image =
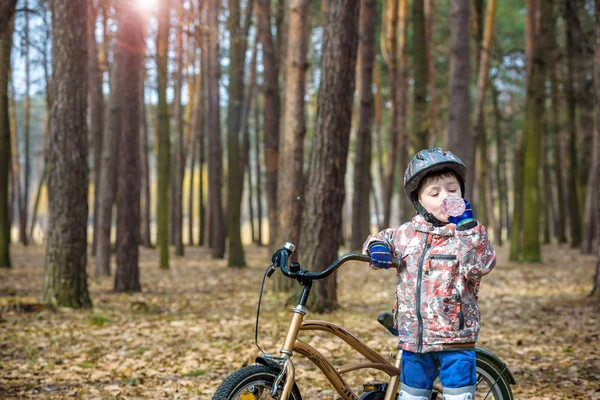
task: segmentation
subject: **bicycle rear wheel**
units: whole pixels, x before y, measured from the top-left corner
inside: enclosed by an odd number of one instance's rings
[[[476,361],[476,371],[475,400],[514,400],[510,384],[504,371],[500,369],[498,365],[485,358],[478,357]],[[434,383],[434,390],[437,394],[437,399],[442,399],[443,389],[439,377]]]
[[[239,369],[229,376],[225,380],[219,387],[213,397],[213,400],[265,400],[274,399],[269,394],[273,386],[275,380],[279,373],[276,369],[262,365],[256,364]],[[301,400],[301,395],[295,383],[289,397],[290,400]],[[277,392],[280,394],[282,389],[282,384]]]

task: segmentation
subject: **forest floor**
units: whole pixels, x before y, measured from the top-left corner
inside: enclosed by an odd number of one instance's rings
[[[212,260],[204,249],[188,248],[184,258],[172,258],[171,270],[159,270],[157,252],[141,249],[141,294],[112,294],[112,278],[90,278],[88,282],[94,308],[83,312],[69,309],[50,310],[25,304],[38,302],[43,280],[44,248],[15,246],[12,250],[14,269],[0,271],[0,398],[78,398],[209,399],[226,376],[238,368],[252,363],[259,352],[253,344],[256,306],[262,277],[269,259],[264,248],[247,247],[246,253],[249,269],[227,269],[225,260]],[[567,246],[544,246],[544,264],[522,265],[507,262],[507,248],[499,248],[497,268],[482,281],[480,303],[483,319],[479,345],[495,353],[507,363],[519,384],[512,387],[516,399],[600,399],[600,306],[588,298],[595,266],[595,257],[581,255]],[[363,263],[353,262],[338,273],[338,298],[341,308],[328,316],[308,312],[309,319],[325,319],[341,325],[386,357],[395,349],[395,340],[375,321],[378,314],[391,308],[395,283],[393,271],[372,271]],[[291,307],[285,305],[286,295],[271,293],[273,282],[267,281],[261,316],[259,343],[266,352],[277,354],[289,323]],[[304,399],[333,399],[337,397],[323,376],[306,359],[296,361],[296,376]],[[303,332],[303,337],[337,365],[359,361],[349,347],[321,333],[308,337]],[[345,374],[353,389],[365,382],[385,378],[381,374],[362,371]]]

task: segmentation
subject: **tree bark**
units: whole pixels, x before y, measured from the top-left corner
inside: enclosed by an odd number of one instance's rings
[[[595,17],[594,32],[595,34],[593,79],[594,83],[594,109],[595,113],[594,124],[594,147],[593,151],[595,155],[594,160],[596,167],[596,176],[599,170],[598,159],[600,156],[600,0],[595,0]],[[597,238],[596,251],[597,257],[595,274],[593,280],[593,287],[591,295],[595,297],[596,301],[600,302],[600,212],[597,211],[600,209],[600,196],[596,187],[597,193],[595,197],[596,213],[596,240]]]
[[[571,247],[575,248],[581,246],[582,236],[581,218],[580,207],[580,190],[578,182],[578,173],[579,167],[578,163],[577,140],[576,111],[577,99],[575,85],[576,74],[575,73],[576,67],[578,46],[574,37],[576,21],[576,5],[571,1],[565,1],[565,11],[567,43],[567,71],[565,85],[567,105],[568,135],[567,149],[568,167],[566,171],[566,179],[567,185],[566,190],[569,215],[571,243]]]
[[[207,38],[205,66],[205,81],[207,90],[206,107],[206,121],[208,164],[208,219],[207,223],[208,245],[214,258],[224,258],[226,233],[221,194],[223,176],[221,134],[219,83],[220,78],[219,51],[218,16],[220,2],[216,0],[209,0],[206,16],[207,28]]]
[[[157,68],[158,122],[157,189],[156,213],[157,219],[157,245],[160,253],[159,263],[161,269],[169,269],[169,212],[170,208],[169,199],[170,161],[170,119],[166,93],[168,82],[168,57],[170,21],[170,6],[168,2],[160,2],[157,44]]]
[[[320,271],[336,258],[339,244],[342,210],[345,195],[344,180],[349,140],[357,54],[358,34],[359,2],[352,0],[341,0],[337,2],[327,2],[323,28],[322,78],[319,91],[316,129],[313,140],[310,172],[308,180],[305,212],[303,216],[302,234],[303,246],[306,250],[299,255],[304,265]],[[311,309],[317,312],[332,311],[338,306],[335,275],[327,280],[316,282],[309,300]]]
[[[523,237],[523,261],[529,263],[541,262],[540,235],[540,195],[539,172],[541,164],[541,155],[542,123],[545,97],[544,82],[545,73],[544,68],[544,41],[546,37],[547,24],[547,17],[542,17],[541,22],[540,32],[535,34],[531,71],[528,77],[525,122],[523,134],[524,152],[525,161],[523,178],[525,183],[524,188],[524,214]],[[541,13],[547,14],[548,7],[541,7]],[[538,8],[528,8],[529,13]],[[532,0],[531,3],[536,3],[536,0]]]
[[[244,75],[245,53],[246,48],[245,37],[240,27],[241,12],[239,0],[228,0],[229,14],[228,26],[230,34],[229,65],[229,101],[227,113],[228,176],[228,194],[227,221],[229,242],[228,267],[246,267],[241,237],[241,206],[243,183],[243,176],[240,159],[240,136],[242,117],[244,86]]]
[[[148,126],[146,113],[144,79],[143,79],[140,97],[141,97],[140,124],[140,168],[141,172],[140,176],[141,194],[141,226],[140,233],[141,237],[140,242],[145,248],[152,248],[151,233],[151,216],[150,207],[151,203],[150,184],[150,169],[148,153],[150,149],[148,145]]]
[[[260,159],[260,134],[261,130],[260,119],[260,95],[257,89],[254,94],[255,98],[254,104],[255,140],[254,139],[255,146],[255,155],[256,163],[255,167],[256,187],[257,211],[257,222],[258,220],[256,243],[259,247],[264,245],[262,227],[263,222],[262,191],[262,181],[261,177],[262,173]]]
[[[301,249],[301,232],[304,195],[303,168],[304,162],[304,140],[306,132],[305,99],[305,88],[306,74],[308,67],[307,59],[308,47],[308,33],[309,23],[308,19],[309,5],[309,0],[290,0],[289,9],[289,21],[287,58],[285,62],[286,77],[285,98],[280,166],[278,188],[279,236],[281,241],[294,243],[297,247]],[[276,279],[275,290],[284,291],[294,288],[294,282],[286,277]],[[295,254],[292,261],[296,261]]]
[[[427,67],[430,81],[431,109],[431,118],[429,144],[430,147],[435,146],[438,141],[439,121],[438,119],[440,110],[439,100],[439,96],[437,88],[437,75],[435,67],[432,44],[433,29],[435,18],[435,4],[434,0],[425,0],[424,4],[425,26],[425,31],[427,47]]]
[[[55,93],[51,117],[51,128],[49,144],[49,157],[48,194],[49,216],[42,301],[56,306],[77,308],[93,306],[88,293],[86,266],[87,262],[88,172],[87,160],[88,152],[88,143],[86,113],[87,109],[87,63],[82,61],[87,59],[87,47],[85,39],[87,28],[87,0],[54,0],[52,11],[52,36],[53,82]]]
[[[182,103],[182,94],[184,67],[184,53],[183,36],[184,24],[183,19],[184,9],[183,0],[179,0],[177,7],[177,20],[179,21],[176,36],[176,47],[175,51],[176,57],[175,65],[173,111],[175,122],[174,168],[171,175],[172,183],[171,201],[170,205],[173,217],[171,221],[172,237],[175,248],[175,255],[181,258],[184,254],[184,250],[182,237],[183,231],[183,181],[185,170],[184,141],[184,115]]]
[[[373,71],[375,59],[375,31],[377,14],[375,0],[362,0],[360,12],[359,45],[360,68],[357,79],[359,83],[358,94],[360,103],[358,117],[358,122],[356,143],[352,208],[352,233],[350,243],[350,250],[360,250],[364,241],[370,232],[370,214],[369,197],[371,189],[371,176],[370,172],[371,164],[371,131],[373,119],[374,99],[372,88],[373,82]]]
[[[398,78],[399,82],[395,89],[399,91],[397,95],[398,103],[398,107],[396,111],[399,114],[397,120],[400,128],[399,161],[399,177],[402,178],[409,161],[408,156],[409,144],[407,126],[407,114],[409,99],[409,82],[407,42],[408,40],[408,0],[399,0],[399,53],[400,59],[398,73]],[[402,192],[399,197],[399,213],[401,221],[410,220],[414,211],[412,201]]]
[[[413,119],[411,141],[412,148],[415,152],[428,147],[429,141],[429,130],[428,126],[429,122],[427,94],[427,88],[429,80],[427,65],[427,45],[425,31],[424,0],[415,0],[413,4],[413,49],[418,49],[413,52],[414,82],[413,101]]]
[[[8,91],[10,70],[10,57],[12,44],[13,18],[16,4],[16,0],[10,0],[0,5],[0,267],[7,268],[11,267],[10,254],[10,228],[9,217],[10,213],[8,188],[9,184],[9,175],[11,155],[11,150]]]
[[[23,182],[21,206],[19,210],[19,239],[22,244],[26,246],[28,244],[27,229],[29,197],[29,189],[31,177],[30,139],[30,113],[31,109],[30,90],[30,68],[29,45],[30,40],[29,29],[29,9],[28,0],[24,0],[24,6],[25,10],[24,15],[24,40],[23,47],[25,70],[25,92],[23,101],[24,105],[23,126],[23,150],[24,154],[23,173]]]
[[[552,129],[553,160],[554,166],[554,184],[556,188],[557,207],[555,235],[559,243],[567,243],[566,230],[566,226],[567,210],[565,206],[564,174],[563,172],[565,165],[563,135],[559,120],[560,116],[560,98],[559,81],[557,75],[557,68],[560,68],[560,49],[556,41],[556,24],[553,23],[549,25],[548,46],[551,46],[551,52],[548,56],[550,61],[547,71],[550,80],[551,88],[551,99],[550,114]],[[552,20],[555,20],[557,4],[557,2],[552,2],[551,6]]]
[[[107,120],[102,141],[103,146],[100,176],[100,192],[97,230],[97,244],[95,266],[95,276],[109,276],[111,272],[111,233],[113,214],[113,206],[116,196],[117,169],[119,156],[119,138],[121,134],[121,87],[119,77],[123,73],[122,60],[122,47],[117,46],[114,53],[113,70],[111,74],[111,87],[106,116]]]
[[[90,2],[88,10],[88,28],[87,32],[88,54],[88,83],[90,110],[89,127],[93,151],[93,164],[94,172],[93,176],[94,188],[93,213],[93,227],[92,256],[96,257],[96,252],[98,229],[98,219],[101,191],[100,185],[101,177],[102,142],[104,127],[104,96],[102,90],[103,81],[98,58],[98,47],[95,34],[96,22],[99,7],[96,2]]]
[[[117,266],[114,285],[114,290],[118,292],[134,292],[141,291],[139,275],[140,193],[140,128],[142,103],[140,94],[143,89],[143,66],[145,54],[145,46],[144,23],[141,15],[136,9],[133,2],[124,1],[119,3],[120,9],[119,16],[120,20],[117,36],[117,46],[123,46],[123,72],[120,76],[122,91],[121,127],[118,183],[117,238],[116,254]]]
[[[451,22],[450,26],[451,36],[449,96],[448,103],[449,111],[448,132],[448,149],[458,156],[465,164],[469,172],[466,179],[466,198],[472,198],[475,167],[475,154],[472,150],[474,142],[470,133],[470,99],[469,94],[470,70],[469,66],[470,60],[470,18],[471,6],[469,0],[451,0],[450,5]]]
[[[264,99],[263,113],[264,123],[264,151],[266,175],[266,184],[269,227],[269,245],[271,250],[283,243],[275,243],[279,237],[277,233],[279,215],[277,201],[278,169],[280,164],[279,141],[279,127],[280,101],[278,79],[278,67],[276,50],[272,38],[270,21],[271,11],[270,0],[258,0],[256,9],[258,36],[263,52],[263,82],[262,87]]]
[[[386,61],[388,66],[390,87],[390,100],[392,107],[391,116],[392,120],[390,128],[390,142],[387,159],[387,173],[383,187],[384,201],[384,208],[383,225],[387,227],[390,223],[392,207],[392,199],[395,186],[395,181],[399,138],[400,134],[400,124],[398,120],[400,113],[398,109],[400,106],[398,98],[399,91],[396,89],[400,85],[398,73],[398,0],[393,0],[386,3],[385,12],[385,41],[382,41],[383,53],[387,55]]]
[[[242,123],[243,140],[242,159],[242,169],[247,177],[249,219],[252,243],[256,243],[256,238],[254,222],[254,213],[253,172],[251,168],[250,155],[251,146],[250,141],[250,113],[254,106],[256,86],[257,41],[255,40],[252,51],[252,56],[249,68],[250,70],[250,75],[245,98]]]

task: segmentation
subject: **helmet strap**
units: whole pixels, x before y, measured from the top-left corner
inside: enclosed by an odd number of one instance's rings
[[[419,201],[416,195],[413,193],[412,197],[412,201],[415,208],[418,214],[424,218],[426,222],[431,223],[435,227],[442,227],[448,224],[448,222],[444,222],[439,220],[431,213],[427,211]]]

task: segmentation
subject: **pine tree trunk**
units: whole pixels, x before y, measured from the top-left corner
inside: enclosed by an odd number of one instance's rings
[[[206,83],[204,71],[206,58],[201,57],[201,68],[198,80],[197,98],[195,102],[195,128],[195,132],[198,149],[198,212],[199,216],[198,227],[199,232],[198,241],[198,246],[203,246],[205,243],[205,229],[206,225],[205,216],[204,175],[205,153],[206,128],[205,124],[206,116],[205,112],[206,108]],[[205,41],[201,39],[200,43],[203,53],[205,52]]]
[[[113,206],[116,196],[117,169],[119,156],[119,138],[121,134],[121,87],[119,78],[123,72],[122,61],[122,47],[116,47],[114,53],[113,70],[111,74],[111,87],[106,116],[105,129],[102,140],[102,157],[100,175],[100,190],[97,230],[97,244],[95,266],[95,276],[109,276],[111,272],[111,233],[113,214]]]
[[[513,155],[513,194],[513,205],[512,218],[509,230],[509,240],[510,244],[509,257],[510,261],[520,261],[522,257],[522,240],[521,240],[523,224],[523,191],[516,188],[523,188],[524,164],[524,147],[523,143],[524,139],[515,135],[513,139],[514,146]]]
[[[498,205],[498,220],[494,237],[495,241],[499,246],[503,246],[502,228],[508,228],[508,190],[506,178],[506,159],[502,115],[498,103],[499,92],[492,82],[491,88],[494,107],[496,140],[496,150],[497,158],[495,174],[496,174],[496,183],[495,188],[497,193]]]
[[[23,47],[25,70],[25,92],[23,101],[24,105],[23,126],[24,154],[23,173],[23,186],[21,206],[19,210],[19,240],[25,247],[28,243],[27,230],[29,195],[29,189],[31,177],[30,139],[30,111],[31,107],[30,94],[30,68],[29,45],[30,38],[29,31],[29,11],[25,11],[24,16],[25,20],[23,28],[24,34],[24,40]],[[29,10],[28,0],[24,0],[24,8]]]
[[[257,41],[255,41],[252,51],[252,57],[249,68],[250,70],[250,75],[245,98],[242,125],[243,138],[242,161],[242,169],[247,176],[248,194],[248,203],[249,219],[252,243],[256,243],[256,238],[254,222],[254,208],[253,177],[253,172],[251,168],[250,155],[250,113],[254,104],[256,87],[256,75]]]
[[[260,121],[260,95],[257,89],[254,94],[255,98],[254,104],[255,140],[254,139],[255,147],[255,155],[256,163],[255,167],[257,210],[257,222],[258,220],[256,243],[258,247],[264,245],[262,229],[263,222],[262,193],[262,187],[260,155],[260,134],[261,130]]]
[[[322,75],[318,98],[316,130],[313,139],[311,163],[302,229],[303,251],[300,256],[303,265],[319,270],[323,269],[337,257],[342,216],[341,214],[345,196],[344,179],[348,149],[355,77],[358,37],[359,3],[354,0],[341,0],[337,2],[327,2],[323,27]],[[325,281],[317,281],[313,287],[310,308],[316,312],[333,311],[337,306],[336,280],[334,275]]]
[[[360,85],[358,89],[359,101],[358,123],[356,143],[352,208],[352,231],[350,243],[350,250],[360,250],[364,241],[370,232],[370,214],[369,197],[371,189],[371,139],[370,135],[372,126],[374,106],[372,86],[373,82],[373,68],[375,60],[375,31],[377,14],[375,0],[362,0],[360,13],[359,46],[360,67],[358,81]]]
[[[101,191],[100,185],[101,177],[102,142],[104,127],[104,96],[102,90],[103,81],[98,58],[98,48],[95,34],[96,20],[98,12],[98,8],[94,2],[90,2],[88,10],[88,28],[87,32],[88,54],[88,84],[90,108],[90,120],[89,127],[93,151],[93,164],[94,172],[93,176],[94,188],[93,213],[93,227],[92,256],[96,257],[96,252],[98,229],[98,219]]]
[[[428,95],[427,90],[429,80],[427,66],[427,47],[425,31],[424,4],[424,0],[415,0],[413,4],[413,49],[419,49],[413,52],[414,80],[413,103],[413,121],[412,125],[411,146],[415,152],[428,147],[429,141],[429,131],[428,126],[429,122],[428,103],[427,99]]]
[[[226,233],[221,194],[223,175],[221,133],[219,81],[220,76],[219,55],[218,15],[220,2],[216,0],[209,0],[207,13],[207,37],[205,67],[205,81],[207,90],[206,107],[206,122],[208,165],[208,219],[207,223],[208,245],[214,258],[224,258]]]
[[[595,155],[593,159],[596,165],[596,175],[598,174],[600,167],[597,160],[600,158],[600,0],[595,0],[595,19],[594,30],[595,34],[594,51],[593,77],[594,87],[594,109],[595,113],[594,124],[594,148],[593,150]],[[597,301],[600,301],[600,211],[600,192],[595,195],[596,221],[596,240],[597,238],[596,251],[597,257],[595,274],[593,280],[593,288],[591,293]]]
[[[451,0],[450,5],[450,15],[451,22],[450,26],[451,36],[449,95],[448,105],[449,109],[448,134],[448,149],[458,156],[465,164],[469,172],[466,179],[466,198],[472,198],[475,169],[475,153],[473,152],[474,144],[470,128],[470,101],[469,92],[470,70],[469,66],[470,60],[470,20],[471,6],[469,0]]]
[[[407,42],[408,40],[408,0],[399,0],[399,52],[400,60],[398,72],[399,83],[396,87],[399,92],[397,96],[398,102],[398,123],[400,127],[399,164],[399,176],[401,180],[409,161],[408,154],[409,145],[407,127],[407,114],[409,98],[409,82]],[[412,202],[408,197],[401,193],[399,197],[399,211],[400,221],[410,220],[414,210]]]
[[[0,5],[0,15],[4,16],[0,20],[0,267],[7,268],[11,267],[10,254],[10,228],[9,217],[10,213],[8,188],[9,184],[9,175],[11,155],[11,148],[9,114],[8,89],[10,70],[10,57],[12,44],[13,22],[13,17],[15,10],[16,0],[10,0]]]
[[[379,62],[375,62],[374,71],[374,83],[375,87],[374,106],[374,119],[375,125],[374,130],[375,154],[378,179],[381,196],[381,201],[385,203],[385,191],[384,182],[386,178],[384,167],[384,158],[382,138],[381,132],[383,123],[382,119],[382,98],[381,91],[382,87],[380,78],[381,74],[381,68]],[[377,213],[377,223],[378,229],[382,230],[388,228],[384,223],[384,218],[383,214]],[[374,190],[373,194],[376,198],[376,193]]]
[[[182,93],[184,68],[183,21],[183,17],[184,9],[183,0],[179,0],[177,7],[177,19],[179,23],[176,36],[176,70],[174,78],[175,83],[174,88],[173,111],[175,122],[174,168],[171,175],[173,188],[170,205],[173,213],[171,224],[173,244],[175,245],[175,255],[181,258],[184,254],[184,250],[182,237],[183,233],[183,181],[185,170],[184,143],[184,115],[182,103]]]
[[[577,58],[576,54],[578,46],[575,42],[574,34],[576,15],[575,17],[576,9],[571,1],[566,1],[565,11],[567,42],[567,71],[565,84],[567,107],[568,125],[567,129],[568,133],[567,150],[568,167],[566,171],[566,179],[567,185],[566,190],[569,215],[571,243],[571,247],[575,248],[581,246],[582,236],[580,204],[580,197],[578,181],[578,173],[579,167],[578,163],[579,155],[577,148],[576,108],[577,102],[577,98],[575,88],[575,74]]]
[[[228,0],[229,14],[228,26],[231,38],[229,53],[229,98],[227,122],[228,170],[228,196],[227,219],[229,243],[228,260],[228,267],[246,267],[241,238],[241,206],[243,183],[243,177],[240,159],[240,135],[242,118],[244,86],[244,70],[246,45],[243,33],[240,27],[241,12],[240,7],[240,0]]]
[[[554,184],[556,188],[556,204],[557,206],[555,235],[559,243],[567,243],[566,230],[566,226],[567,210],[565,206],[565,196],[563,172],[564,166],[564,147],[562,130],[559,123],[560,113],[560,97],[559,81],[557,75],[557,70],[560,66],[560,60],[561,56],[559,48],[556,41],[556,24],[550,24],[548,38],[551,49],[549,56],[549,65],[547,69],[551,86],[551,100],[550,111],[552,130],[552,140],[554,172]],[[552,15],[552,19],[555,19],[557,5],[555,1],[551,6]]]
[[[299,250],[301,246],[301,232],[304,195],[303,169],[304,161],[304,140],[306,132],[305,99],[305,91],[306,73],[308,68],[307,57],[308,50],[309,6],[309,0],[290,0],[289,9],[289,24],[287,57],[285,61],[286,69],[286,78],[284,115],[278,189],[279,232],[278,236],[282,242],[293,242]],[[288,278],[279,275],[275,284],[275,290],[284,291],[292,289],[295,285],[293,281]],[[295,254],[292,261],[296,261]]]
[[[139,275],[140,193],[140,128],[142,105],[140,93],[143,89],[143,72],[145,53],[140,49],[145,49],[144,23],[140,14],[132,3],[121,3],[120,21],[117,36],[117,46],[123,46],[123,73],[121,77],[122,97],[120,149],[118,183],[117,239],[116,252],[117,267],[115,275],[114,290],[118,292],[132,292],[141,291]]]
[[[87,262],[88,170],[87,160],[88,152],[88,143],[86,115],[87,111],[87,63],[81,61],[87,58],[87,46],[85,41],[87,26],[87,0],[54,0],[52,11],[52,45],[54,101],[52,109],[48,161],[48,196],[49,216],[42,301],[47,304],[64,307],[79,308],[93,306],[88,293],[86,266]]]
[[[433,27],[435,23],[435,4],[434,0],[425,0],[424,5],[426,41],[427,45],[427,66],[430,83],[431,107],[431,122],[429,143],[429,147],[435,146],[438,141],[438,137],[439,123],[438,119],[440,111],[439,98],[437,87],[437,75],[435,67],[434,56],[432,45]]]
[[[148,139],[148,128],[146,112],[145,90],[143,81],[140,95],[141,99],[140,122],[140,168],[141,172],[140,176],[141,198],[141,236],[140,243],[146,248],[152,248],[151,233],[151,214],[150,207],[151,203],[150,186],[150,170],[148,152],[149,152]]]
[[[395,186],[396,166],[397,162],[398,144],[400,133],[400,124],[397,117],[400,117],[398,95],[399,91],[397,87],[400,83],[398,73],[398,43],[397,39],[398,25],[398,0],[393,0],[386,3],[385,14],[386,21],[385,40],[382,44],[385,47],[382,52],[387,55],[387,62],[389,71],[390,93],[390,100],[392,107],[391,115],[392,119],[390,130],[390,142],[387,159],[387,173],[383,187],[384,201],[384,208],[383,225],[387,227],[390,223],[392,207],[392,199]]]
[[[540,235],[540,195],[539,172],[542,165],[541,160],[542,123],[545,97],[544,82],[545,75],[544,66],[544,41],[546,37],[547,23],[546,19],[542,17],[540,32],[535,34],[531,71],[528,77],[525,122],[523,134],[525,151],[524,176],[524,214],[523,237],[523,261],[527,263],[541,262]],[[541,7],[542,14],[547,14],[548,7]],[[532,12],[531,7],[528,12]]]
[[[169,269],[169,216],[170,206],[169,202],[170,160],[170,119],[166,93],[168,84],[168,57],[170,21],[170,5],[166,2],[161,2],[159,13],[157,45],[157,81],[158,103],[158,124],[157,189],[156,213],[157,225],[157,246],[160,252],[159,267],[165,269]]]
[[[9,224],[12,228],[13,223],[13,219],[16,215],[20,217],[20,211],[22,208],[21,179],[21,171],[19,146],[15,98],[14,82],[11,69],[10,85],[11,87],[9,94],[9,116],[11,152],[11,167],[10,204],[10,217]]]
[[[266,184],[269,226],[269,245],[271,250],[283,244],[278,242],[279,237],[277,232],[279,215],[277,202],[278,170],[280,162],[279,143],[279,129],[280,101],[278,79],[278,67],[276,50],[272,38],[270,21],[271,11],[270,0],[258,0],[256,9],[258,36],[263,52],[263,82],[262,87],[264,99],[263,113],[264,123],[264,151],[266,175]]]

